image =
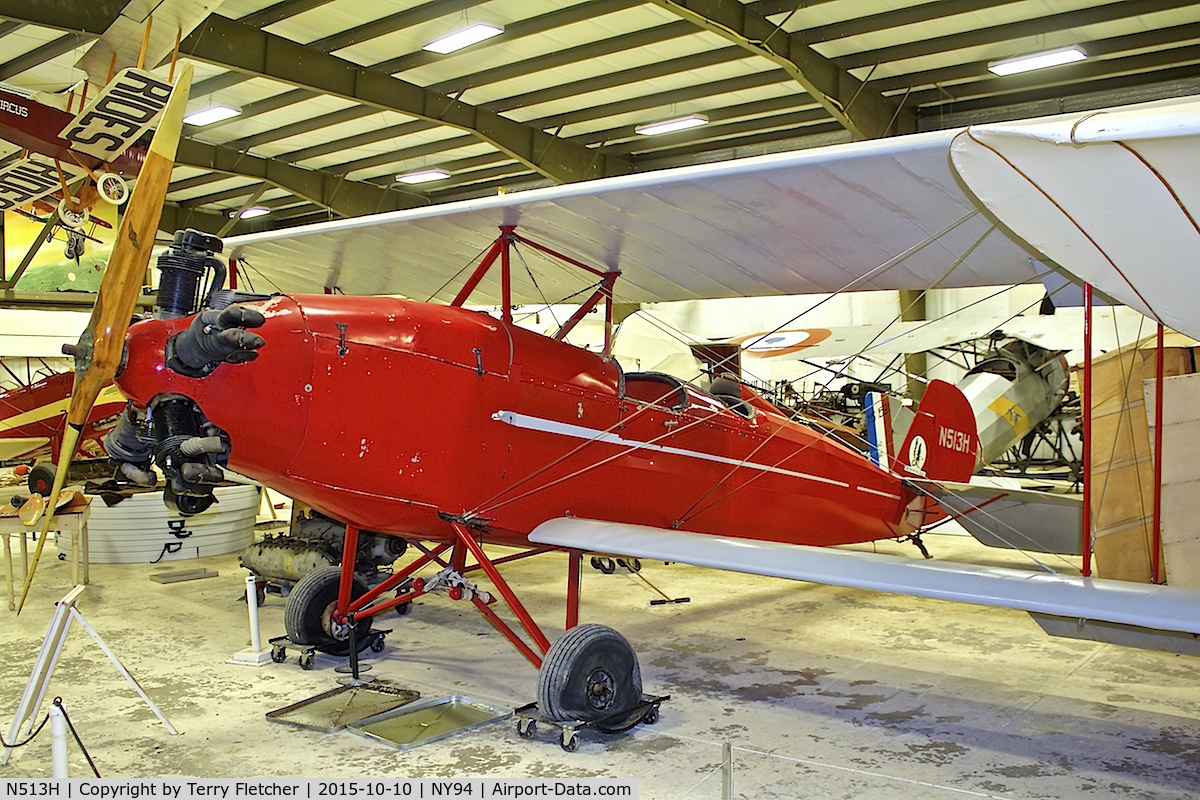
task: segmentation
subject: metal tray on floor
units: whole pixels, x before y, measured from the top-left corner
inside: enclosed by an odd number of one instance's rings
[[[265,714],[268,720],[306,729],[333,733],[343,729],[350,724],[397,709],[418,700],[421,695],[417,691],[373,683],[342,686]]]
[[[406,750],[443,739],[461,732],[475,728],[511,715],[511,709],[496,707],[486,703],[455,695],[383,712],[346,726],[352,732],[402,750]]]

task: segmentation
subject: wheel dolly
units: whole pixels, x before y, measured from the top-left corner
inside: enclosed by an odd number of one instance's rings
[[[299,666],[304,670],[310,670],[314,668],[316,652],[320,651],[338,658],[348,657],[353,678],[357,679],[357,673],[364,669],[370,670],[370,666],[360,667],[358,663],[358,655],[369,648],[372,652],[379,653],[384,649],[386,635],[393,631],[389,629],[372,629],[359,642],[352,624],[350,638],[346,641],[320,645],[300,644],[292,641],[285,635],[272,638],[267,641],[272,646],[271,657],[275,663],[284,663],[287,658],[287,646],[295,646],[300,652],[298,659]]]
[[[578,730],[588,728],[611,734],[623,732],[632,728],[640,723],[650,725],[658,721],[660,704],[671,696],[643,695],[640,703],[628,710],[596,720],[584,721],[580,720],[562,721],[550,720],[541,713],[536,702],[514,709],[514,714],[518,718],[516,729],[518,736],[524,739],[534,738],[539,722],[559,729],[559,744],[567,752],[577,751],[579,744]]]

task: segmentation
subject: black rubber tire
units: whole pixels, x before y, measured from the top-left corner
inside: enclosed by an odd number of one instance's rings
[[[579,744],[579,739],[578,734],[572,734],[568,736],[564,734],[560,739],[560,745],[563,750],[567,752],[574,752],[578,750]]]
[[[626,568],[632,573],[639,573],[642,567],[640,559],[634,558],[625,563]]]
[[[616,566],[611,558],[601,558],[599,569],[603,574],[612,574],[615,572]]]
[[[538,681],[538,703],[541,713],[552,721],[594,721],[630,710],[640,702],[642,697],[642,682],[636,654],[626,639],[615,630],[599,624],[583,624],[570,629],[554,643],[544,658]]]
[[[518,721],[517,728],[517,733],[520,738],[527,739],[532,739],[536,732],[536,721],[532,719],[523,719]]]
[[[315,655],[311,653],[304,653],[299,656],[298,662],[301,669],[308,671],[314,669]]]
[[[378,653],[383,651],[385,647],[385,641],[382,636],[378,636],[370,645],[370,650],[375,653]]]
[[[285,647],[274,647],[271,655],[273,663],[285,663],[287,656],[287,652]]]
[[[55,475],[55,465],[49,462],[41,462],[33,466],[28,473],[27,482],[28,488],[31,494],[35,494],[45,497],[49,494],[52,488]]]
[[[336,603],[341,572],[341,566],[329,566],[309,573],[296,583],[288,597],[285,609],[284,622],[288,639],[297,644],[319,646],[329,645],[338,641],[325,627],[324,618],[332,605]],[[352,599],[362,596],[369,590],[363,579],[356,575],[351,592]],[[357,635],[361,643],[371,630],[371,620],[368,618],[356,623]]]

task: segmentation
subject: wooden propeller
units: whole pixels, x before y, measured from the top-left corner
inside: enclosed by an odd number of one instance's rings
[[[18,606],[19,614],[30,588],[53,518],[56,501],[66,481],[67,471],[91,409],[100,392],[115,376],[122,356],[125,337],[139,296],[150,257],[175,158],[192,76],[192,66],[185,63],[165,108],[139,175],[137,185],[118,228],[116,238],[87,327],[81,336],[74,355],[76,375],[52,489],[47,500],[48,508]]]

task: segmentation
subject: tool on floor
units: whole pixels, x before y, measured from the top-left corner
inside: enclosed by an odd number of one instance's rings
[[[690,597],[686,597],[672,598],[651,582],[639,572],[633,573],[633,575],[643,581],[648,587],[661,596],[661,599],[650,600],[650,606],[672,604],[680,604],[690,602]]]

